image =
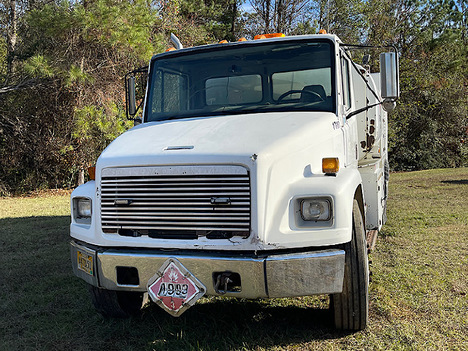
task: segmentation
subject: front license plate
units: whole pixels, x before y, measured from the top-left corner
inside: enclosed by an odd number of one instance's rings
[[[206,290],[204,285],[175,258],[170,258],[159,269],[155,276],[148,281],[148,292],[152,300],[157,303],[173,316],[180,316],[183,312],[194,304],[197,300],[203,296]]]
[[[93,276],[93,256],[79,250],[77,250],[77,263],[78,269],[92,276]]]

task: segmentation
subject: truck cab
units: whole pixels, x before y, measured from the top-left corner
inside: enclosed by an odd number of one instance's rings
[[[366,235],[379,231],[385,221],[388,174],[387,139],[387,113],[398,96],[396,53],[382,54],[381,73],[373,73],[352,61],[347,47],[334,35],[323,34],[289,37],[278,35],[265,39],[183,48],[156,55],[151,59],[141,123],[119,137],[108,146],[97,160],[94,178],[72,192],[71,255],[74,273],[88,283],[95,308],[106,316],[127,316],[139,310],[147,297],[171,314],[178,317],[204,295],[240,297],[249,299],[330,294],[336,327],[340,329],[358,330],[365,328],[368,318],[368,290],[369,278]]]

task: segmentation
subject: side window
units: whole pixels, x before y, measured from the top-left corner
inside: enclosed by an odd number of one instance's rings
[[[348,110],[351,106],[351,100],[350,79],[350,71],[349,62],[346,58],[342,57],[341,60],[342,82],[343,99],[343,103],[346,107]]]
[[[158,70],[154,76],[155,77],[152,99],[152,113],[171,112],[177,112],[187,110],[188,106],[187,95],[187,80],[186,76],[180,74]]]

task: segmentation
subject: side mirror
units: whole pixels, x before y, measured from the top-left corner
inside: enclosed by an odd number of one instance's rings
[[[396,52],[391,52],[389,53],[384,53],[380,54],[380,75],[381,95],[384,100],[384,108],[388,111],[393,109],[395,105],[394,103],[399,97],[400,92],[399,89],[399,78],[398,57]]]
[[[136,121],[141,121],[141,118],[135,117],[140,109],[143,107],[148,75],[148,67],[143,67],[138,69],[137,69],[130,72],[125,75],[125,88],[126,110],[126,114],[128,119]]]
[[[134,76],[131,76],[127,78],[127,97],[128,101],[127,102],[128,114],[132,116],[132,117],[135,116],[136,112],[136,91],[135,87],[136,85]]]

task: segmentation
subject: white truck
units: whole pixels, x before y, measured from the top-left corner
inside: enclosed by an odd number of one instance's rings
[[[366,235],[377,232],[385,222],[388,174],[387,141],[387,110],[392,109],[399,94],[397,52],[380,54],[380,73],[374,73],[350,60],[349,47],[336,36],[327,34],[287,37],[275,33],[260,39],[185,48],[176,41],[177,49],[156,55],[150,61],[142,122],[113,141],[97,160],[94,179],[75,189],[71,196],[71,256],[74,273],[88,283],[94,305],[103,316],[126,317],[138,311],[147,297],[177,317],[203,296],[225,296],[252,299],[329,294],[336,328],[356,331],[365,328],[368,320],[368,296],[369,274]],[[135,78],[127,80],[130,113],[135,114]]]

